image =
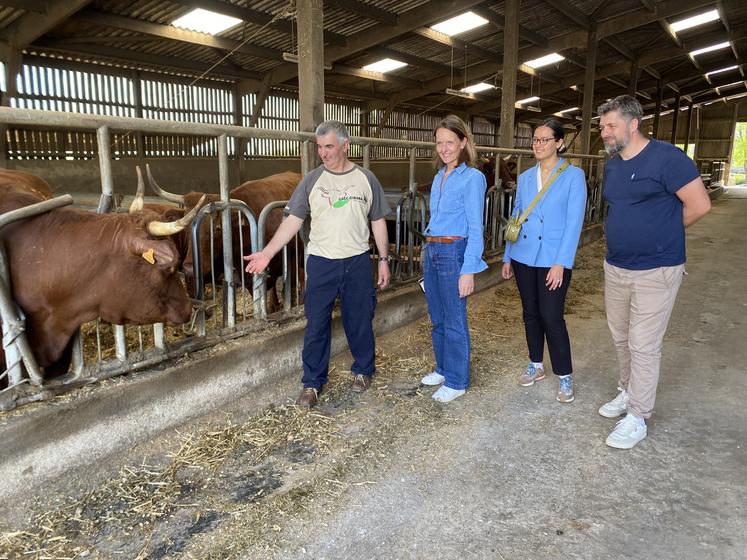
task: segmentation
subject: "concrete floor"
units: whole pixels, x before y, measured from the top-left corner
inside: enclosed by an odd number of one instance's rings
[[[747,411],[747,347],[743,337],[747,322],[747,244],[745,238],[747,191],[732,190],[716,204],[710,215],[688,230],[688,274],[682,286],[666,338],[655,416],[649,425],[649,437],[631,451],[611,450],[603,441],[615,422],[597,415],[597,407],[616,394],[615,357],[603,313],[602,294],[589,294],[596,313],[568,316],[576,369],[577,401],[566,406],[554,400],[556,381],[550,378],[531,388],[518,387],[511,378],[494,390],[473,390],[450,406],[458,420],[417,439],[404,440],[371,480],[376,483],[353,486],[334,512],[322,514],[311,512],[283,529],[290,538],[276,558],[384,559],[425,558],[546,559],[618,559],[629,558],[695,560],[747,559]]]

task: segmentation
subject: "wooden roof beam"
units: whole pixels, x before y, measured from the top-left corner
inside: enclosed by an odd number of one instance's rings
[[[350,12],[370,20],[374,20],[389,26],[396,26],[398,23],[398,15],[357,0],[325,0],[324,4]]]
[[[126,30],[167,39],[230,51],[234,50],[239,53],[271,60],[282,60],[282,52],[276,49],[245,44],[237,41],[182,29],[173,26],[157,24],[133,18],[115,15],[93,9],[86,9],[73,16],[75,20],[82,21],[113,28]]]
[[[65,0],[67,1],[50,3],[46,11],[42,13],[36,13],[30,12],[24,15],[0,33],[0,41],[7,43],[11,49],[24,48],[35,40],[54,28],[87,5],[92,0]]]

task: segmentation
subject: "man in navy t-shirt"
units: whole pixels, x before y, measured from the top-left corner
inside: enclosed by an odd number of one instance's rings
[[[605,231],[608,249],[605,261],[605,301],[608,323],[619,360],[619,395],[599,409],[600,415],[612,418],[627,413],[610,434],[605,442],[611,447],[629,449],[647,436],[646,421],[653,411],[660,366],[662,342],[684,271],[685,255],[685,228],[694,223],[710,210],[710,200],[694,162],[676,146],[645,137],[639,129],[643,113],[640,103],[632,96],[622,95],[599,106],[601,135],[610,158],[606,166],[603,192],[609,208]]]

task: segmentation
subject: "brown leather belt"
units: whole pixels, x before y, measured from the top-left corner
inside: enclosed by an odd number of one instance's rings
[[[464,239],[463,237],[457,236],[427,236],[425,240],[429,243],[444,243],[448,244]]]

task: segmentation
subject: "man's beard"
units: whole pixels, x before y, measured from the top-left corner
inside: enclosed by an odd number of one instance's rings
[[[624,144],[620,141],[616,141],[613,145],[609,145],[605,143],[605,150],[609,156],[613,156],[617,154],[623,150],[627,144]]]

